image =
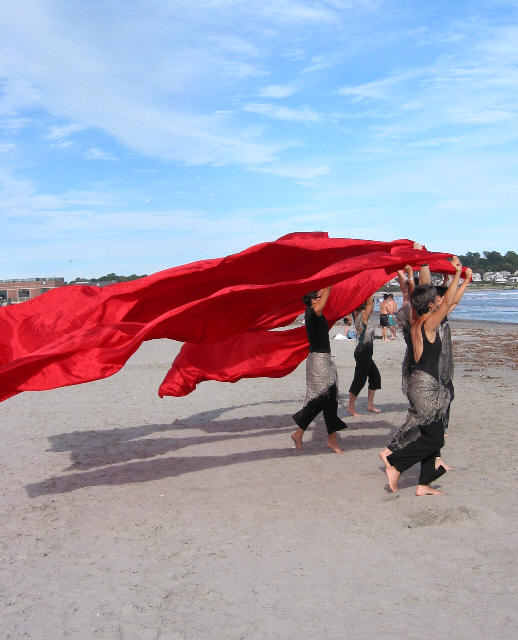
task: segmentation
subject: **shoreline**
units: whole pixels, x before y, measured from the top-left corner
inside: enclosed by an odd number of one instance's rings
[[[480,324],[486,327],[494,325],[498,327],[513,327],[518,329],[518,322],[509,322],[494,320],[472,319],[449,318],[449,322],[453,325],[460,326],[464,324],[470,327],[474,325]]]

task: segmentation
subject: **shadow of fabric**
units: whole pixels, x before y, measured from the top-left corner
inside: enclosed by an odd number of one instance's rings
[[[138,483],[203,471],[214,468],[269,459],[276,459],[299,454],[291,446],[291,440],[287,439],[288,449],[266,449],[220,455],[156,458],[188,447],[235,440],[247,440],[271,434],[272,430],[287,434],[294,430],[291,414],[281,414],[229,419],[220,419],[228,411],[245,407],[264,406],[264,402],[238,407],[232,406],[199,413],[171,424],[153,424],[125,428],[79,431],[50,436],[50,451],[57,452],[71,451],[71,465],[65,470],[76,472],[51,478],[25,486],[30,498],[48,494],[64,493],[89,486]],[[343,450],[368,449],[379,449],[385,446],[395,425],[379,420],[373,423],[351,425],[353,429],[340,432],[339,436]],[[305,441],[304,455],[316,455],[333,454],[325,445],[326,435],[322,418],[318,418],[309,429]],[[177,428],[202,430],[206,435],[149,438],[154,434],[174,432]],[[355,435],[365,427],[387,430],[385,434],[371,435]],[[276,401],[270,404],[284,403],[287,401]]]

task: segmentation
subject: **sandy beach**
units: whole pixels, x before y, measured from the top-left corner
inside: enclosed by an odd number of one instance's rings
[[[518,325],[452,322],[456,362],[454,402],[444,458],[454,469],[436,483],[447,495],[416,498],[416,467],[403,475],[398,495],[391,495],[377,454],[406,415],[406,401],[400,389],[403,338],[387,343],[376,339],[374,357],[382,373],[383,387],[375,398],[382,414],[365,414],[366,389],[357,400],[361,418],[344,418],[350,427],[339,436],[346,455],[339,456],[326,447],[326,432],[320,417],[308,431],[302,454],[291,446],[292,414],[302,406],[305,390],[305,364],[284,379],[251,379],[232,384],[205,382],[189,397],[158,399],[157,389],[180,345],[171,341],[146,342],[118,375],[93,383],[14,397],[0,405],[3,437],[0,451],[2,544],[0,591],[0,637],[10,640],[116,640],[372,639],[377,637],[514,639],[518,636],[517,587],[518,564],[517,435]],[[342,404],[352,378],[354,341],[332,340],[333,356],[339,373]]]

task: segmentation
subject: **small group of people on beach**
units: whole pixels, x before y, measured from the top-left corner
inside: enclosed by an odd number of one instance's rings
[[[396,319],[396,314],[398,310],[398,305],[394,298],[392,293],[385,293],[380,304],[380,324],[382,331],[382,338],[384,342],[389,342],[388,333],[389,328],[391,335],[390,340],[394,340],[396,337],[396,330],[397,326]]]
[[[400,474],[416,464],[421,464],[416,496],[442,494],[430,484],[451,468],[440,458],[448,423],[451,403],[454,397],[453,378],[453,358],[448,315],[461,299],[471,279],[471,269],[466,269],[463,283],[460,284],[462,265],[455,255],[451,262],[456,271],[450,283],[447,276],[438,288],[431,283],[431,274],[427,264],[421,266],[417,285],[410,265],[397,273],[403,295],[403,303],[399,311],[395,310],[386,294],[379,311],[394,315],[401,330],[407,346],[402,368],[402,388],[409,401],[407,417],[403,425],[395,430],[386,448],[379,453],[384,465],[390,490],[397,493]],[[298,428],[291,436],[296,447],[301,451],[304,433],[314,418],[322,411],[328,434],[328,446],[337,453],[344,454],[337,440],[336,433],[348,426],[338,416],[338,386],[336,370],[331,358],[328,322],[323,314],[332,287],[308,293],[303,299],[306,308],[305,323],[309,344],[309,353],[306,363],[306,396],[303,408],[292,416]],[[375,391],[381,388],[381,375],[373,359],[373,341],[375,330],[372,315],[375,300],[371,295],[352,315],[358,343],[354,352],[355,365],[354,378],[349,390],[349,400],[346,410],[352,416],[358,416],[355,405],[359,393],[368,381],[367,411],[380,413],[374,402]],[[381,327],[388,329],[391,325],[387,324]]]

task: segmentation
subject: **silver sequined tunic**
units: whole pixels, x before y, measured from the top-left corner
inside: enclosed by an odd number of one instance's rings
[[[420,370],[413,370],[408,379],[407,394],[410,404],[405,423],[394,431],[388,448],[394,451],[402,448],[416,439],[421,435],[420,426],[428,424],[438,420],[446,421],[447,410],[450,402],[450,393],[447,388],[427,372]]]
[[[402,390],[408,398],[410,404],[405,423],[394,431],[391,441],[388,447],[393,451],[400,449],[416,439],[421,435],[420,426],[428,424],[437,420],[447,421],[447,410],[451,400],[450,391],[444,386],[453,378],[453,363],[450,328],[447,322],[440,327],[440,336],[443,340],[441,352],[439,359],[439,381],[428,373],[420,370],[410,370],[410,364],[413,360],[411,352],[410,332],[411,328],[411,304],[405,303],[397,314],[398,324],[405,336],[407,347],[402,367]]]
[[[332,361],[330,353],[309,352],[306,362],[306,396],[304,404],[305,406],[312,400],[326,393],[334,385],[338,386],[338,378],[336,368]]]

